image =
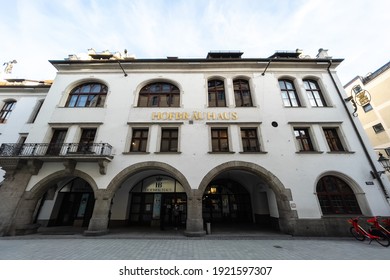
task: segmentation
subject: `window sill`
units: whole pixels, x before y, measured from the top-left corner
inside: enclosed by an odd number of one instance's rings
[[[307,106],[284,106],[284,108],[307,108]]]
[[[298,151],[295,153],[300,154],[321,154],[324,152],[322,151]]]
[[[220,152],[212,151],[207,153],[212,154],[233,154],[236,153],[231,151],[225,152]]]
[[[154,152],[154,154],[180,154],[183,152]]]
[[[263,151],[253,152],[248,151],[250,152],[246,152],[242,151],[244,152],[238,152],[241,154],[267,154],[268,152]]]
[[[331,154],[353,154],[356,152],[352,151],[329,151],[326,153]]]
[[[135,154],[150,154],[150,152],[123,152],[122,154],[126,155]]]
[[[334,108],[334,106],[328,106],[330,105],[326,106],[311,106],[311,108]]]

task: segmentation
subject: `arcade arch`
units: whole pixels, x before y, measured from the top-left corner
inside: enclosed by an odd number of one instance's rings
[[[248,193],[250,195],[251,211],[247,208],[243,208],[236,214],[244,216],[244,220],[262,225],[268,227],[277,228],[284,232],[289,233],[293,231],[294,222],[297,217],[297,212],[290,207],[290,202],[292,199],[291,191],[285,187],[277,177],[264,168],[254,163],[239,161],[232,161],[220,165],[212,169],[202,180],[199,187],[198,192],[203,194],[203,198],[211,193],[211,189],[219,182],[224,182],[224,187],[220,188],[221,198],[221,202],[215,202],[223,207],[225,206],[225,212],[222,208],[220,212],[222,216],[225,214],[226,218],[231,219],[233,214],[232,210],[238,210],[239,206],[225,199],[225,205],[222,198],[223,193],[229,193],[228,184],[232,185],[241,186],[235,191],[246,197]],[[204,218],[208,218],[207,212],[203,211]],[[240,204],[245,204],[245,199],[241,198]],[[218,192],[218,186],[215,191]]]

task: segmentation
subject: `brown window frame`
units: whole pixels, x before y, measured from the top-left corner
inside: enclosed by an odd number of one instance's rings
[[[161,131],[161,139],[160,152],[178,152],[179,131],[178,128],[162,128]],[[166,143],[167,148],[164,148],[165,146]],[[168,135],[165,135],[165,133],[168,133]],[[176,134],[176,136],[173,135]]]
[[[241,137],[243,149],[243,152],[260,152],[260,145],[258,137],[258,133],[256,128],[241,128]],[[252,133],[251,135],[249,134]],[[255,143],[254,145],[252,144]]]
[[[79,142],[78,149],[77,151],[80,152],[93,152],[93,147],[94,141],[96,136],[97,128],[82,128],[81,135]]]
[[[243,79],[236,79],[234,80],[233,81],[233,86],[235,99],[236,107],[253,107],[253,103],[250,88],[249,82],[247,80]],[[250,102],[245,103],[246,98]]]
[[[326,127],[324,127],[323,130],[328,146],[331,152],[332,151],[345,151],[345,149],[339,135],[339,131],[338,128]]]
[[[226,94],[225,90],[224,81],[219,79],[213,79],[208,81],[208,106],[211,107],[226,107]],[[214,102],[212,102],[212,97],[214,97]]]
[[[178,87],[170,83],[166,82],[157,82],[148,84],[141,89],[139,93],[138,102],[138,107],[180,107],[180,91]],[[162,101],[164,100],[163,95],[165,98],[166,102]]]
[[[228,128],[211,128],[211,134],[212,152],[230,152],[229,143],[229,133]],[[226,146],[224,145],[226,142]]]
[[[361,210],[356,198],[355,194],[349,185],[343,180],[335,176],[328,175],[321,178],[318,182],[316,188],[317,198],[318,198],[323,215],[333,215],[354,214],[361,215]]]
[[[147,148],[147,144],[149,135],[149,128],[133,128],[132,132],[132,136],[130,146],[130,152],[146,152]],[[139,137],[135,134],[140,133]]]
[[[313,143],[311,138],[310,129],[306,127],[294,127],[294,135],[299,146],[299,151],[302,152],[306,152],[315,151]]]

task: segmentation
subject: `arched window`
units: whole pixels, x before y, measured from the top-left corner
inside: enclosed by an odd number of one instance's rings
[[[301,105],[296,91],[293,82],[289,80],[283,79],[284,80],[279,80],[279,84],[281,92],[283,103],[285,107],[300,107]]]
[[[347,183],[337,177],[333,176],[323,176],[319,181],[316,188],[317,196],[319,200],[322,212],[324,215],[329,214],[361,214],[361,211],[357,201],[354,193]]]
[[[103,84],[99,83],[87,83],[80,85],[73,89],[69,95],[66,105],[66,107],[103,107],[104,105],[108,90],[107,86]]]
[[[208,83],[208,97],[209,107],[226,107],[226,100],[225,95],[224,82],[221,80],[209,80]]]
[[[148,84],[141,89],[139,94],[138,107],[180,107],[180,90],[174,85],[170,83],[162,82],[158,82],[156,83]]]
[[[235,102],[237,107],[249,107],[253,106],[249,84],[250,83],[246,80],[241,79],[237,79],[233,81],[234,92],[235,98]]]
[[[4,105],[0,112],[0,123],[6,123],[7,119],[8,119],[10,114],[14,108],[16,104],[16,101],[12,100],[13,101],[6,101]]]
[[[309,99],[311,106],[316,107],[326,107],[327,105],[324,98],[319,86],[317,82],[316,81],[307,79],[308,80],[303,80],[305,89]]]

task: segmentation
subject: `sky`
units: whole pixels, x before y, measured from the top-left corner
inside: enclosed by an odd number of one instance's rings
[[[177,56],[181,58],[205,58],[209,51],[224,50],[238,50],[244,53],[242,58],[267,58],[277,51],[302,49],[304,54],[315,58],[320,48],[327,49],[330,56],[345,59],[336,71],[343,85],[357,76],[363,76],[375,71],[390,60],[390,38],[388,30],[390,23],[390,1],[386,0],[108,0],[0,0],[0,70],[4,70],[4,63],[16,59],[11,78],[46,80],[55,78],[56,70],[48,60],[62,60],[72,54],[86,53],[88,49],[92,48],[99,52],[107,50],[114,52],[126,50],[138,58],[164,58],[168,56]]]

